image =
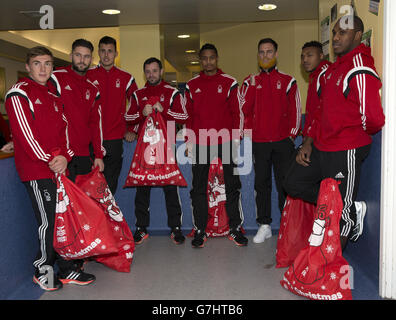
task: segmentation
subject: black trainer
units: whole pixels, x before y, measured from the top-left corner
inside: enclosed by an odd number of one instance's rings
[[[133,237],[134,239],[135,244],[140,244],[146,239],[150,236],[149,235],[145,227],[137,227],[137,228]]]
[[[247,246],[248,242],[248,240],[242,233],[239,229],[231,229],[229,233],[228,239],[232,240],[237,246]]]
[[[64,273],[60,273],[59,276],[59,280],[64,284],[72,284],[83,285],[87,285],[91,283],[96,280],[96,278],[93,274],[85,273],[84,271],[80,270],[71,270],[71,271]]]
[[[185,239],[184,235],[183,235],[181,230],[180,227],[176,227],[172,229],[171,234],[171,238],[175,244],[180,244],[184,243]]]
[[[53,284],[49,283],[51,278],[49,276],[47,272],[43,273],[41,273],[38,271],[36,271],[34,276],[33,277],[33,282],[39,285],[43,290],[48,291],[55,291],[61,289],[63,286],[62,282],[59,280],[58,276],[54,274],[53,280]]]
[[[206,240],[206,236],[205,232],[202,232],[202,230],[195,230],[194,237],[194,238],[191,243],[194,248],[202,248],[204,247],[204,243]]]

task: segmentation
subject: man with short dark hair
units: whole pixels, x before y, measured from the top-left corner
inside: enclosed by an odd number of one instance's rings
[[[99,90],[101,98],[103,141],[103,145],[106,150],[106,154],[103,159],[104,163],[104,175],[111,191],[114,196],[117,188],[119,175],[121,171],[123,158],[123,139],[131,143],[135,138],[135,133],[127,130],[124,117],[127,101],[131,99],[133,92],[137,90],[137,86],[134,77],[127,72],[115,66],[115,60],[118,55],[116,40],[108,36],[103,36],[99,42],[99,52],[100,61],[98,65],[88,70],[87,77]]]
[[[65,114],[69,122],[69,128],[70,144],[76,155],[68,165],[69,177],[73,182],[77,175],[87,174],[91,171],[93,167],[99,166],[101,172],[104,169],[103,158],[105,151],[102,144],[102,120],[99,91],[88,78],[86,74],[91,64],[93,47],[91,43],[84,39],[78,39],[73,42],[71,56],[72,64],[65,68],[60,68],[54,71],[50,79],[55,92],[61,97],[63,104]],[[94,162],[91,157],[90,144],[93,148]]]
[[[272,221],[271,212],[272,168],[273,168],[278,196],[278,206],[281,213],[286,199],[286,194],[282,186],[283,180],[291,160],[294,149],[294,140],[299,133],[301,121],[300,95],[298,89],[296,80],[291,76],[280,72],[277,68],[278,45],[272,38],[266,38],[259,41],[258,46],[258,60],[261,71],[258,75],[250,75],[245,79],[240,91],[240,103],[246,119],[246,124],[252,128],[253,153],[255,176],[256,208],[256,220],[259,226],[257,233],[253,239],[253,243],[261,243],[273,236],[270,225]]]
[[[363,162],[369,153],[372,141],[371,136],[380,131],[385,122],[379,91],[382,85],[375,68],[374,61],[369,48],[361,43],[364,27],[361,19],[355,16],[345,16],[338,20],[332,31],[333,35],[332,40],[334,52],[337,57],[336,62],[329,67],[320,81],[318,90],[320,94],[320,107],[307,131],[307,137],[300,147],[296,160],[288,172],[284,185],[288,194],[312,203],[316,203],[319,192],[320,184],[323,179],[332,178],[340,182],[339,187],[344,204],[340,224],[341,246],[344,250],[348,240],[356,241],[362,235],[365,212],[364,208],[357,208],[354,202],[357,196],[361,168]],[[353,26],[349,29],[349,23],[353,21]]]
[[[331,64],[330,62],[324,59],[322,44],[316,41],[312,41],[304,44],[301,55],[301,63],[304,69],[309,75],[309,86],[307,96],[305,115],[305,121],[304,125],[303,134],[304,140],[307,135],[307,132],[311,125],[314,117],[314,114],[320,106],[320,99],[319,101],[320,92],[318,92],[318,83],[320,83],[320,79],[325,73],[327,69]]]
[[[248,240],[241,231],[241,226],[243,222],[243,213],[240,204],[240,193],[241,183],[233,157],[233,141],[240,139],[241,116],[238,99],[238,83],[235,79],[218,68],[218,53],[216,47],[212,44],[206,44],[201,47],[199,54],[202,70],[199,75],[188,81],[186,88],[187,110],[190,116],[187,127],[195,137],[195,141],[189,141],[194,144],[193,149],[192,182],[191,197],[193,210],[194,236],[191,245],[195,248],[202,248],[206,239],[205,230],[207,226],[208,214],[207,185],[210,165],[215,156],[220,158],[222,162],[226,192],[226,210],[229,220],[230,232],[228,238],[239,246],[247,246]]]
[[[188,117],[185,107],[184,98],[180,92],[162,79],[163,73],[162,62],[158,59],[153,57],[146,60],[143,65],[143,70],[147,81],[144,87],[135,91],[131,99],[128,111],[125,115],[128,124],[139,124],[138,135],[143,134],[142,127],[147,117],[153,112],[160,112],[165,121],[176,121],[179,123],[185,123]],[[173,185],[163,187],[166,204],[166,209],[168,217],[168,225],[171,230],[171,238],[175,244],[181,244],[186,240],[181,231],[182,219],[182,212],[179,195],[178,187]],[[136,228],[134,235],[135,244],[141,244],[149,235],[147,230],[150,220],[150,216],[149,207],[151,186],[138,186],[136,190],[135,202]],[[175,143],[175,141],[169,141],[166,143]],[[132,130],[132,126],[127,127]],[[155,100],[155,103],[151,102]]]
[[[5,104],[9,119],[15,150],[15,163],[17,171],[28,192],[38,224],[39,250],[34,262],[35,272],[33,279],[43,290],[52,291],[62,288],[62,283],[69,283],[68,275],[73,274],[75,281],[83,281],[78,284],[88,284],[95,280],[95,276],[84,273],[74,261],[65,261],[56,253],[53,247],[53,240],[57,192],[57,185],[55,181],[55,174],[65,174],[68,162],[72,159],[74,154],[69,145],[67,120],[63,113],[62,102],[57,96],[49,92],[47,85],[53,69],[53,55],[47,48],[39,46],[29,50],[27,54],[26,68],[29,75],[18,82],[7,92]],[[55,275],[53,268],[56,262],[59,268],[59,274]]]

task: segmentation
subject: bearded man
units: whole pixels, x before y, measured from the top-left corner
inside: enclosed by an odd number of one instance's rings
[[[282,212],[286,198],[286,194],[282,186],[283,181],[294,152],[294,140],[299,133],[301,124],[301,114],[300,95],[295,78],[281,72],[277,69],[278,45],[273,39],[266,38],[259,41],[258,46],[258,60],[261,72],[256,75],[250,75],[244,81],[239,94],[240,102],[245,118],[245,128],[252,129],[253,154],[255,174],[256,208],[256,220],[259,226],[257,233],[253,239],[253,243],[262,243],[273,235],[270,226],[272,221],[271,212],[272,168],[274,169],[275,180],[278,193],[278,200],[279,210]]]

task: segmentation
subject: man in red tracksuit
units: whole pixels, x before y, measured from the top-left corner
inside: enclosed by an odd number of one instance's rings
[[[185,94],[187,99],[187,110],[190,117],[186,127],[190,132],[187,143],[193,143],[192,185],[191,194],[193,213],[193,219],[195,232],[192,246],[196,248],[202,248],[206,239],[205,233],[208,217],[208,208],[207,193],[208,175],[211,162],[216,156],[222,160],[226,193],[226,211],[229,218],[229,224],[230,228],[229,239],[239,246],[244,246],[248,245],[248,240],[242,233],[240,229],[243,222],[243,215],[240,203],[240,193],[241,183],[233,157],[233,140],[240,140],[241,118],[238,97],[238,84],[236,79],[226,74],[218,68],[218,53],[216,47],[211,44],[204,44],[201,49],[199,54],[202,70],[199,75],[188,81]]]
[[[286,198],[285,192],[282,186],[283,180],[291,160],[294,149],[294,140],[299,133],[301,121],[300,95],[294,78],[279,71],[276,66],[278,46],[274,39],[267,38],[259,41],[258,48],[258,57],[261,70],[260,74],[246,78],[240,92],[240,102],[247,122],[252,125],[253,154],[255,174],[256,208],[256,218],[259,228],[256,235],[253,239],[253,243],[261,243],[272,236],[270,225],[272,221],[271,212],[272,168],[273,167],[278,195],[278,209],[282,212]]]
[[[364,26],[360,18],[356,16],[347,16],[340,19],[334,27],[332,40],[334,52],[337,57],[336,62],[328,68],[321,80],[319,89],[321,101],[319,112],[316,113],[311,125],[307,132],[307,138],[300,148],[296,160],[288,172],[284,185],[289,195],[303,199],[312,203],[316,203],[321,181],[326,178],[333,178],[340,182],[339,187],[344,205],[340,225],[341,245],[343,249],[349,240],[356,241],[362,233],[363,229],[364,210],[357,210],[354,204],[357,194],[362,163],[369,153],[372,140],[371,136],[380,131],[385,122],[379,91],[382,85],[374,65],[374,60],[368,47],[361,43]],[[353,28],[348,28],[346,21],[353,21]]]
[[[118,54],[116,47],[116,40],[110,36],[105,36],[99,40],[99,54],[100,60],[99,65],[88,70],[87,75],[88,79],[99,88],[101,99],[103,141],[103,145],[106,150],[106,154],[103,159],[104,163],[104,175],[111,191],[114,196],[122,166],[123,146],[123,142],[124,136],[127,142],[133,141],[135,134],[131,131],[127,131],[124,116],[126,109],[127,100],[131,99],[133,92],[137,91],[137,86],[134,77],[127,72],[115,66],[115,59]]]
[[[64,108],[64,112],[69,122],[69,135],[71,148],[74,150],[75,155],[68,166],[69,174],[69,178],[74,181],[76,175],[87,174],[91,171],[93,167],[99,166],[101,172],[104,169],[103,158],[105,150],[102,144],[102,121],[99,90],[91,83],[86,74],[92,60],[93,45],[88,41],[83,39],[79,39],[73,42],[71,55],[72,63],[70,66],[54,71],[50,79],[56,92],[62,100]],[[91,156],[90,145],[93,149],[94,159],[93,164]]]
[[[174,121],[184,124],[188,118],[185,106],[184,98],[180,92],[162,80],[163,70],[161,61],[154,57],[146,60],[143,65],[143,69],[147,81],[144,87],[135,91],[130,102],[130,106],[125,116],[125,118],[128,124],[139,124],[138,135],[143,134],[141,130],[147,116],[149,116],[153,111],[160,112],[165,121]],[[177,186],[170,185],[162,187],[164,191],[168,218],[168,225],[171,229],[171,238],[175,244],[180,244],[184,242],[185,238],[182,233],[181,229],[182,219],[182,211]],[[151,187],[141,186],[136,188],[135,204],[136,228],[134,239],[136,244],[139,244],[149,237],[147,230],[150,220],[149,212],[150,196]],[[128,130],[133,130],[133,126],[128,126]]]
[[[332,63],[324,59],[322,44],[316,41],[310,41],[312,42],[305,43],[302,49],[301,58],[301,63],[305,71],[309,73],[309,84],[307,96],[304,128],[302,133],[303,137],[307,137],[308,133],[308,129],[312,126],[311,125],[314,118],[315,111],[316,113],[320,106],[320,92],[318,92],[319,84],[321,79],[324,75],[326,71],[331,64]]]
[[[54,180],[56,174],[62,174],[66,172],[68,162],[72,159],[74,153],[69,147],[69,140],[67,134],[67,120],[63,113],[62,101],[55,95],[49,92],[47,82],[50,77],[53,66],[53,54],[44,47],[34,47],[28,51],[26,66],[29,76],[20,80],[7,92],[5,104],[9,119],[15,151],[15,161],[16,169],[29,194],[38,224],[39,250],[33,263],[35,270],[33,281],[46,291],[53,291],[61,288],[63,283],[69,283],[69,275],[73,274],[76,284],[88,284],[95,280],[95,276],[84,273],[74,261],[65,261],[57,255],[53,247],[53,240],[57,191],[57,186]],[[60,269],[56,277],[53,271],[55,261]]]

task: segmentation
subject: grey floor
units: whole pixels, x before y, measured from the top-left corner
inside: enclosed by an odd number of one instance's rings
[[[59,291],[43,294],[39,300],[98,300],[102,299],[133,300],[260,300],[293,300],[304,299],[290,293],[281,287],[280,282],[286,269],[275,269],[275,263],[276,235],[259,245],[252,242],[252,236],[248,236],[250,244],[246,247],[238,247],[226,238],[209,238],[203,249],[192,249],[191,244],[191,239],[187,238],[185,243],[177,246],[166,236],[151,236],[135,249],[134,258],[130,273],[120,273],[95,262],[90,262],[85,265],[85,271],[96,275],[97,280],[89,286],[66,285]]]

